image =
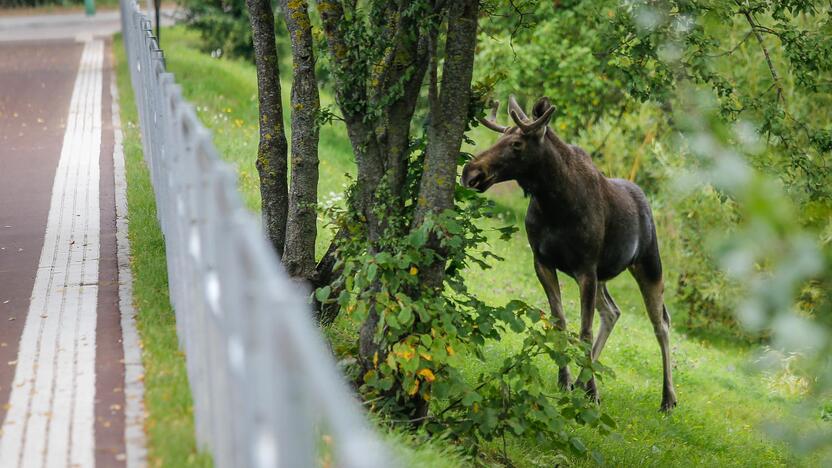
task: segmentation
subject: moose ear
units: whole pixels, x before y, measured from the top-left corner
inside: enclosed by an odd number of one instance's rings
[[[533,115],[535,119],[540,117],[544,115],[544,114],[552,105],[550,102],[548,97],[544,96],[539,99],[535,104],[532,111]]]

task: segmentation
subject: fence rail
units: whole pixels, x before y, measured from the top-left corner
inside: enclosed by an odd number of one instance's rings
[[[180,345],[185,352],[189,379],[193,394],[196,435],[200,448],[209,450],[217,467],[305,467],[319,465],[322,457],[332,456],[337,467],[378,467],[391,465],[385,447],[371,431],[311,319],[310,311],[303,291],[287,277],[253,216],[242,206],[233,170],[218,158],[209,133],[199,122],[192,106],[184,100],[172,74],[166,71],[164,56],[152,34],[150,20],[140,12],[135,0],[121,0],[122,30],[139,114],[144,152],[154,188],[158,217],[165,238],[171,303],[175,311]]]

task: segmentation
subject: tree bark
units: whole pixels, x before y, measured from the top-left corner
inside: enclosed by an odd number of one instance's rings
[[[310,280],[315,273],[315,243],[317,230],[316,221],[317,217],[316,208],[317,203],[319,126],[317,122],[317,116],[320,106],[316,75],[311,24],[308,13],[308,3],[304,0],[279,0],[292,44],[293,66],[293,80],[291,94],[291,122],[292,127],[291,146],[291,184],[288,203],[288,215],[283,263],[289,275],[294,278]]]
[[[404,205],[401,198],[406,172],[411,123],[430,56],[429,42],[437,35],[438,25],[423,27],[415,16],[404,14],[411,5],[407,2],[389,2],[381,24],[383,31],[379,47],[388,47],[381,62],[373,65],[365,77],[357,75],[355,70],[368,67],[357,67],[352,61],[361,59],[350,54],[350,45],[346,39],[344,27],[344,10],[341,2],[336,0],[317,0],[334,72],[336,96],[346,124],[358,167],[358,207],[367,221],[368,235],[371,242],[375,242],[384,228],[384,219],[373,212],[376,192],[385,179],[393,199],[384,199],[385,204],[394,211]],[[428,18],[439,18],[445,2],[437,2]],[[381,108],[376,118],[367,110],[380,104]],[[396,96],[390,96],[395,88]]]
[[[282,259],[285,241],[288,204],[287,185],[287,143],[283,123],[280,83],[275,40],[274,14],[269,0],[246,0],[250,18],[255,55],[256,72],[258,85],[260,137],[256,165],[260,180],[261,204],[263,227],[277,254]]]
[[[459,152],[468,117],[477,29],[478,0],[463,0],[452,3],[449,10],[444,64],[442,69],[441,86],[437,93],[434,82],[431,87],[430,118],[425,166],[421,181],[414,226],[419,226],[429,213],[437,213],[453,208]],[[438,262],[423,274],[426,286],[441,287],[444,273],[444,262]],[[432,241],[433,247],[438,248],[436,242]]]

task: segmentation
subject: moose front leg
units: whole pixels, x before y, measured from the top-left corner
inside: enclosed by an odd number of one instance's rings
[[[595,311],[595,306],[597,287],[597,275],[593,272],[577,276],[577,279],[580,290],[581,310],[581,318],[580,339],[589,345],[588,357],[591,361],[592,357],[591,347],[593,340],[593,332],[592,328]],[[593,375],[585,384],[586,393],[593,401],[598,402],[599,397],[594,377]]]
[[[547,296],[551,313],[554,318],[556,328],[562,331],[566,330],[566,318],[562,306],[559,284],[556,271],[545,266],[535,259],[535,270],[538,278]],[[569,390],[571,389],[572,380],[568,366],[564,366],[559,368],[558,382],[561,388]]]

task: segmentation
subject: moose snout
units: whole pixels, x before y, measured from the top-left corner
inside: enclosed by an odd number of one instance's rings
[[[478,168],[473,165],[469,163],[464,166],[461,178],[461,184],[465,187],[469,188],[478,189],[478,185],[484,180],[485,176],[484,172]]]

